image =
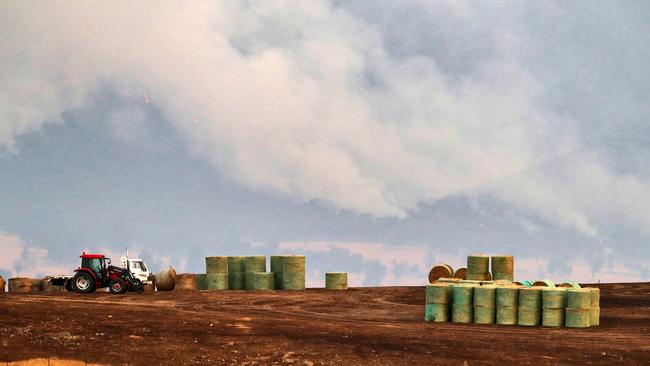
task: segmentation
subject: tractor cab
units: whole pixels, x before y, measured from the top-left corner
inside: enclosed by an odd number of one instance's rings
[[[80,257],[82,259],[80,269],[88,269],[92,271],[96,278],[98,280],[102,282],[107,279],[108,271],[108,267],[111,263],[110,258],[106,258],[104,255],[98,254],[86,254],[84,251]]]

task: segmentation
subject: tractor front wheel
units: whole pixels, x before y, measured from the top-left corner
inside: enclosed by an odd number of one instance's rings
[[[114,279],[110,281],[109,288],[110,293],[115,294],[123,294],[128,290],[127,285],[125,281],[123,279],[119,278],[114,278]]]
[[[91,275],[87,273],[82,272],[76,274],[73,279],[73,286],[77,292],[82,293],[92,293],[95,289],[95,280]]]

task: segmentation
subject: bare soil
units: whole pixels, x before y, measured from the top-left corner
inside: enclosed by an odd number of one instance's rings
[[[406,287],[356,288],[345,291],[309,290],[302,292],[273,291],[251,292],[243,291],[199,292],[181,291],[118,295],[103,293],[85,295],[72,293],[30,294],[0,294],[0,366],[22,360],[52,357],[104,364],[155,365],[443,365],[552,365],[564,364],[585,365],[650,365],[650,283],[601,284],[601,326],[586,329],[504,326],[424,322],[424,287]]]

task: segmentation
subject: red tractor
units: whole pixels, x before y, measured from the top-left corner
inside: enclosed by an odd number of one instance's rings
[[[66,290],[82,293],[91,293],[100,288],[108,287],[110,292],[116,294],[122,294],[129,290],[142,292],[143,288],[142,282],[138,279],[127,269],[111,265],[111,259],[101,254],[86,254],[84,251],[81,256],[81,266],[73,271],[77,273],[73,277],[69,276],[59,276],[50,278],[50,283],[56,286],[65,286]]]

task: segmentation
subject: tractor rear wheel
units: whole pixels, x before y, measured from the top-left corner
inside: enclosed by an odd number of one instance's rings
[[[119,278],[115,278],[109,282],[109,289],[110,293],[115,294],[124,294],[127,290],[128,288],[126,283],[123,279]]]
[[[92,293],[95,289],[95,280],[89,273],[80,272],[75,275],[73,279],[73,286],[77,292],[82,293]]]

